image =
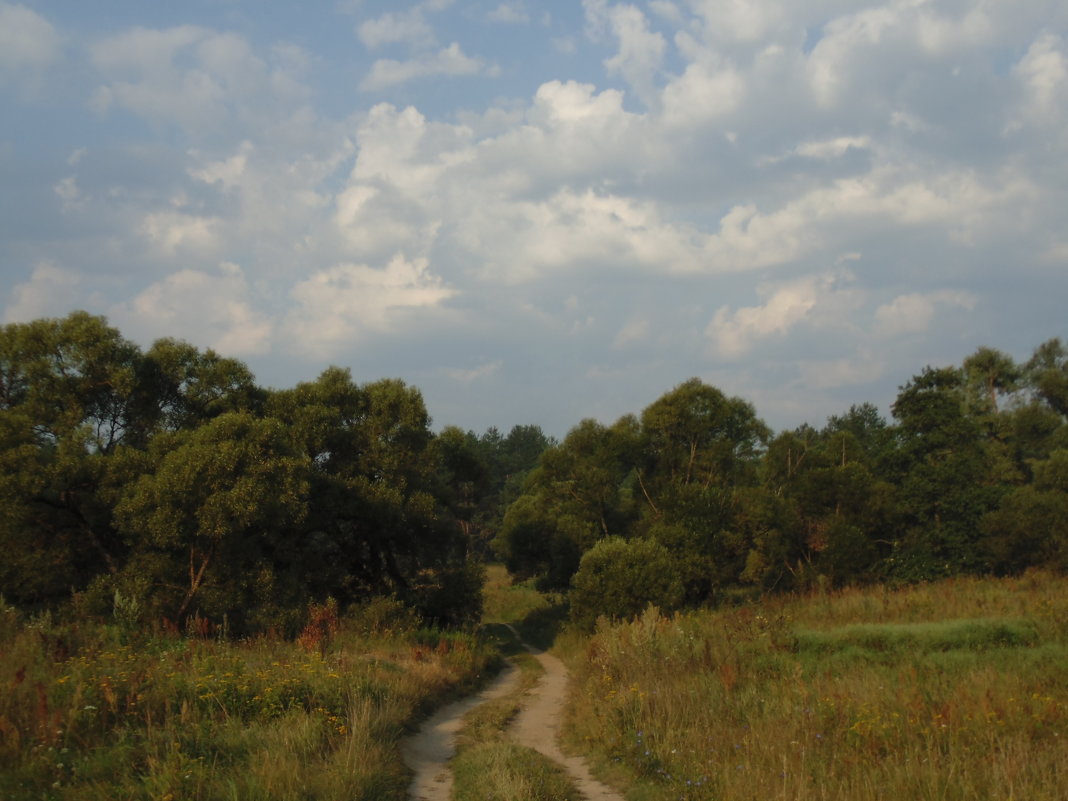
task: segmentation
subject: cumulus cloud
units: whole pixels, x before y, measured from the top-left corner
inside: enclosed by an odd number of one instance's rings
[[[190,269],[180,270],[153,284],[136,296],[130,304],[115,311],[115,316],[129,324],[134,330],[150,332],[152,337],[175,336],[228,355],[245,356],[267,352],[271,345],[272,325],[268,317],[255,309],[249,285],[239,265],[223,262],[216,273]]]
[[[360,83],[360,88],[365,91],[381,91],[390,87],[417,79],[435,76],[469,76],[482,74],[491,75],[496,74],[496,68],[487,65],[480,59],[467,56],[457,42],[452,42],[449,46],[434,53],[403,61],[388,59],[381,59],[374,62],[369,73]]]
[[[604,61],[608,74],[620,74],[647,106],[654,106],[658,102],[656,79],[665,54],[666,42],[661,34],[651,31],[647,19],[640,9],[631,5],[616,5],[606,12],[611,29],[619,44],[619,52]]]
[[[429,271],[429,261],[424,258],[409,259],[398,253],[382,270],[363,264],[342,264],[319,271],[293,287],[291,294],[295,307],[286,319],[286,332],[294,349],[315,354],[330,354],[339,348],[351,345],[369,332],[389,332],[400,314],[421,309],[433,309],[456,293]]]
[[[613,341],[613,347],[620,349],[624,348],[630,344],[643,342],[647,340],[651,331],[651,324],[649,320],[643,317],[633,317],[619,331]]]
[[[33,10],[22,5],[0,3],[0,80],[8,73],[23,69],[41,69],[56,61],[60,57],[61,39],[51,23]]]
[[[1027,52],[1014,68],[1014,73],[1023,86],[1028,100],[1027,113],[1043,122],[1065,117],[1065,108],[1068,103],[1068,61],[1064,38],[1050,33],[1042,33],[1030,46]]]
[[[170,256],[186,251],[197,253],[203,253],[214,249],[218,242],[220,234],[221,220],[215,217],[201,216],[174,210],[164,210],[147,214],[141,224],[141,232],[160,254]]]
[[[760,341],[781,336],[802,324],[820,325],[835,321],[834,311],[850,311],[857,305],[857,292],[841,285],[850,276],[824,273],[781,284],[765,284],[758,287],[756,292],[765,300],[761,305],[734,309],[722,305],[715,313],[705,332],[714,353],[725,358],[737,358],[745,354]]]
[[[487,15],[487,19],[493,22],[512,24],[524,24],[530,22],[530,17],[523,3],[518,0],[513,0],[510,2],[502,2]]]
[[[59,267],[48,261],[42,261],[35,265],[28,280],[15,285],[11,290],[10,299],[3,312],[3,321],[8,322],[24,322],[43,317],[63,316],[69,311],[84,304],[86,299],[81,277],[77,272]]]
[[[419,48],[433,46],[435,39],[432,28],[426,21],[421,8],[416,7],[401,13],[388,13],[376,18],[364,21],[358,28],[357,32],[360,39],[367,47],[377,48],[387,45],[400,43]]]
[[[307,101],[308,93],[300,78],[305,60],[293,56],[301,51],[291,46],[273,49],[273,63],[261,58],[245,38],[189,24],[161,30],[136,28],[103,39],[89,49],[93,65],[107,80],[96,89],[90,102],[93,109],[102,114],[118,107],[157,123],[174,123],[195,135],[232,128],[236,122],[254,127],[268,117],[283,117]]]
[[[976,297],[972,292],[948,290],[940,290],[927,293],[909,293],[898,296],[888,303],[878,307],[875,313],[875,332],[884,337],[893,337],[909,334],[923,333],[931,327],[940,308],[954,308],[970,310],[976,305]]]

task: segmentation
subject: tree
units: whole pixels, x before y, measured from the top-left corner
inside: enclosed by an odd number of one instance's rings
[[[226,412],[245,411],[259,412],[266,394],[256,385],[252,374],[242,362],[220,356],[211,349],[202,352],[188,343],[166,338],[156,341],[145,355],[139,372],[141,379],[150,390],[152,408],[149,413],[162,431],[190,430]]]
[[[286,426],[276,419],[258,419],[246,413],[230,412],[221,415],[193,430],[154,441],[155,469],[127,487],[115,510],[117,520],[136,553],[126,577],[151,580],[149,604],[179,621],[198,608],[210,616],[244,620],[248,609],[275,605],[276,579],[299,551],[299,543],[292,540],[292,531],[307,513],[308,462],[299,452]]]
[[[1068,350],[1059,338],[1054,338],[1039,346],[1024,368],[1025,381],[1038,398],[1063,417],[1068,416]]]
[[[982,347],[964,360],[963,367],[966,379],[966,385],[972,396],[972,403],[979,414],[997,415],[999,411],[998,399],[1002,395],[1016,390],[1021,376],[1021,371],[1010,356],[998,350],[987,347]]]
[[[761,448],[771,434],[767,426],[757,418],[752,406],[741,399],[728,397],[717,389],[693,378],[665,394],[642,412],[641,426],[646,467],[657,489],[667,483],[681,484],[698,483],[704,486],[737,484],[752,480]]]
[[[1004,489],[991,481],[979,423],[967,413],[963,371],[952,368],[926,369],[901,390],[893,407],[893,414],[899,421],[901,435],[898,450],[892,457],[907,533],[896,541],[891,570],[898,576],[911,579],[930,578],[980,570],[983,566],[982,554],[977,545],[980,518],[996,505]]]

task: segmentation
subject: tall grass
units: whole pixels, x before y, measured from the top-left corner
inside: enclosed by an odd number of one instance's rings
[[[155,801],[235,799],[402,799],[408,782],[395,749],[405,725],[446,696],[474,684],[496,658],[490,646],[474,635],[421,630],[394,613],[341,623],[341,628],[303,639],[305,645],[268,638],[239,643],[173,636],[142,636],[123,628],[84,623],[59,625],[46,618],[23,624],[9,608],[2,608],[0,618],[0,799],[70,800],[151,799]]]
[[[572,670],[577,683],[568,718],[574,746],[597,753],[608,776],[631,785],[631,799],[950,799],[998,798],[1061,799],[1068,784],[1068,583],[1062,578],[1036,574],[1013,580],[962,579],[900,590],[851,590],[805,598],[779,599],[741,608],[665,617],[652,610],[628,624],[602,625],[592,639],[572,641]]]

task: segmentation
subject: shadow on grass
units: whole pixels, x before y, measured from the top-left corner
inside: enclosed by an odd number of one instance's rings
[[[568,615],[568,606],[566,602],[558,602],[550,606],[530,611],[523,619],[516,623],[516,628],[526,642],[541,650],[549,650],[566,622]]]
[[[525,616],[514,623],[514,629],[519,632],[520,638],[517,638],[508,623],[486,623],[481,626],[483,633],[493,640],[504,657],[513,657],[525,651],[521,640],[541,650],[549,650],[567,620],[568,608],[566,603],[561,602],[550,606],[530,611]]]

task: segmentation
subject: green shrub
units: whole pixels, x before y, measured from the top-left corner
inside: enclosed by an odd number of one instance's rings
[[[655,605],[666,611],[679,608],[684,596],[684,590],[677,565],[667,550],[656,541],[642,539],[632,540],[613,537],[601,541],[585,554],[573,579],[570,600],[572,621],[589,629],[600,615],[615,619],[627,618],[640,613],[649,605]]]

